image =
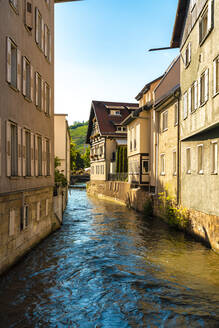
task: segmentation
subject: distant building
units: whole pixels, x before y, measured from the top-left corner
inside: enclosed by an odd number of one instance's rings
[[[141,91],[136,97],[139,102],[139,108],[133,112],[122,122],[124,126],[127,126],[128,140],[128,180],[132,185],[139,186],[143,186],[149,190],[154,192],[155,188],[155,158],[154,147],[155,141],[154,118],[153,108],[154,102],[154,90],[162,78],[162,76],[148,83],[147,83]]]
[[[86,141],[90,146],[91,174],[91,180],[102,180],[104,181],[112,179],[112,180],[117,179],[119,174],[122,180],[127,173],[122,169],[118,169],[117,165],[119,160],[118,155],[118,149],[124,148],[120,153],[123,158],[127,160],[127,132],[126,127],[122,126],[122,121],[132,112],[138,108],[138,104],[134,103],[114,102],[96,101],[92,101],[89,121]]]
[[[175,200],[179,200],[179,176],[180,172],[179,167],[180,162],[179,161],[179,117],[178,113],[180,104],[180,58],[178,57],[170,66],[165,73],[163,77],[154,91],[154,95],[155,99],[154,106],[156,121],[156,132],[157,134],[155,150],[156,149],[157,162],[156,177],[156,188],[158,193],[165,191]]]
[[[61,163],[62,164],[58,167],[57,167],[60,172],[63,173],[66,178],[68,182],[69,185],[70,183],[70,173],[71,175],[70,168],[70,145],[71,139],[67,119],[66,121],[67,114],[54,114],[54,151],[55,157],[58,157]]]

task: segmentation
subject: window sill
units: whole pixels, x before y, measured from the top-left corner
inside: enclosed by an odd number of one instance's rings
[[[211,175],[218,175],[218,172],[212,172]]]
[[[168,128],[164,129],[161,131],[164,132],[168,130]]]
[[[22,178],[21,176],[9,176],[8,178],[11,180],[18,180]]]
[[[159,174],[162,176],[165,176],[165,173],[163,172]]]
[[[33,178],[33,176],[24,176],[25,179],[29,179]]]
[[[200,104],[200,107],[206,106],[204,105],[206,104],[208,100],[205,100],[204,102]]]
[[[177,175],[177,173],[173,173],[173,176],[176,177]]]
[[[184,69],[186,70],[190,65],[191,61],[187,64],[184,64]]]
[[[30,30],[30,27],[29,27],[25,24],[24,23],[25,28],[30,36],[31,35],[32,35],[33,26]]]
[[[189,169],[186,173],[186,174],[191,175],[191,171]]]
[[[214,93],[212,97],[215,98],[219,93],[219,92],[218,90],[215,94]]]
[[[32,101],[28,96],[24,96],[24,98],[27,102],[31,103]]]
[[[204,172],[203,171],[199,171],[198,174],[200,175],[204,175]]]
[[[13,3],[9,1],[9,3],[14,12],[18,15],[19,15],[18,8],[17,8],[12,4]]]
[[[18,93],[19,92],[17,88],[18,87],[13,86],[11,83],[7,82],[10,88],[16,92]]]

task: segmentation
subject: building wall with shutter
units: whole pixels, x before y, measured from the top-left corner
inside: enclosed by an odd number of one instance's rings
[[[0,18],[0,40],[2,46],[0,50],[0,86],[1,94],[0,101],[1,123],[1,159],[1,172],[0,195],[5,193],[44,187],[48,186],[53,186],[54,182],[53,170],[54,166],[54,123],[53,119],[54,109],[54,62],[53,58],[54,16],[54,5],[48,6],[45,1],[31,0],[32,7],[32,14],[28,12],[29,22],[32,22],[32,31],[30,23],[27,27],[25,16],[27,12],[25,6],[25,1],[19,1],[18,15],[8,1],[3,1],[1,5]],[[23,155],[23,146],[21,133],[21,129],[27,129],[34,135],[38,134],[51,141],[51,176],[45,177],[37,177],[36,167],[37,159],[34,152],[34,158],[31,159],[31,177],[26,178],[24,173],[25,159]],[[10,140],[7,140],[7,121],[13,122],[18,128],[18,177],[14,180],[10,178],[10,159],[9,146]],[[40,111],[36,106],[35,101],[36,97],[35,76],[36,71],[42,76],[42,81],[46,81],[51,89],[51,98],[50,115],[45,115],[45,100],[44,87],[42,87],[42,108]],[[35,8],[38,8],[43,18],[43,24],[47,24],[52,38],[51,49],[45,48],[45,41],[49,42],[47,34],[45,39],[45,26],[41,25],[42,49],[36,44],[35,27]],[[11,39],[17,47],[17,90],[11,86],[10,76],[11,62]],[[30,61],[30,91],[31,99],[26,99],[24,89],[26,82],[23,72],[26,72],[24,57]],[[51,50],[51,64],[48,59]],[[35,141],[32,136],[32,140],[35,149]]]
[[[219,52],[218,48],[219,36],[219,1],[215,0],[197,0],[193,12],[189,8],[181,46],[181,71],[180,75],[182,96],[187,92],[188,100],[188,114],[185,119],[183,111],[184,108],[182,103],[180,114],[181,120],[180,119],[181,157],[181,186],[180,197],[182,206],[188,208],[208,214],[219,215],[218,201],[219,195],[219,181],[218,174],[212,173],[212,142],[219,142],[219,95],[215,93],[214,59],[218,56]],[[200,44],[200,34],[199,23],[205,11],[208,11],[208,17],[207,36]],[[200,175],[198,171],[198,146],[203,144],[203,171]],[[183,62],[186,48],[190,42],[191,46],[191,61],[186,69]],[[190,89],[193,83],[195,83],[195,109],[191,112],[191,94]],[[191,170],[187,173],[187,165],[186,150],[190,148],[191,164]],[[205,90],[203,95],[204,101],[201,101],[201,77],[204,73],[204,84]]]

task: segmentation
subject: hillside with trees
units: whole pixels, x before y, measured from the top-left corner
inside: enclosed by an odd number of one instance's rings
[[[70,133],[73,143],[75,143],[77,150],[78,150],[82,153],[84,153],[86,148],[88,147],[85,143],[87,131],[88,126],[88,122],[82,122],[76,121],[68,128],[70,129]]]

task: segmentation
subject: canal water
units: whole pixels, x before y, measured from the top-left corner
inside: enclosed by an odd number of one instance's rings
[[[173,230],[157,219],[145,218],[140,214],[121,206],[87,197],[85,189],[71,190],[62,228],[45,240],[25,257],[23,261],[11,269],[9,273],[0,278],[0,328],[17,327],[23,328],[32,327],[114,328],[133,327],[219,327],[219,255],[181,233]]]

